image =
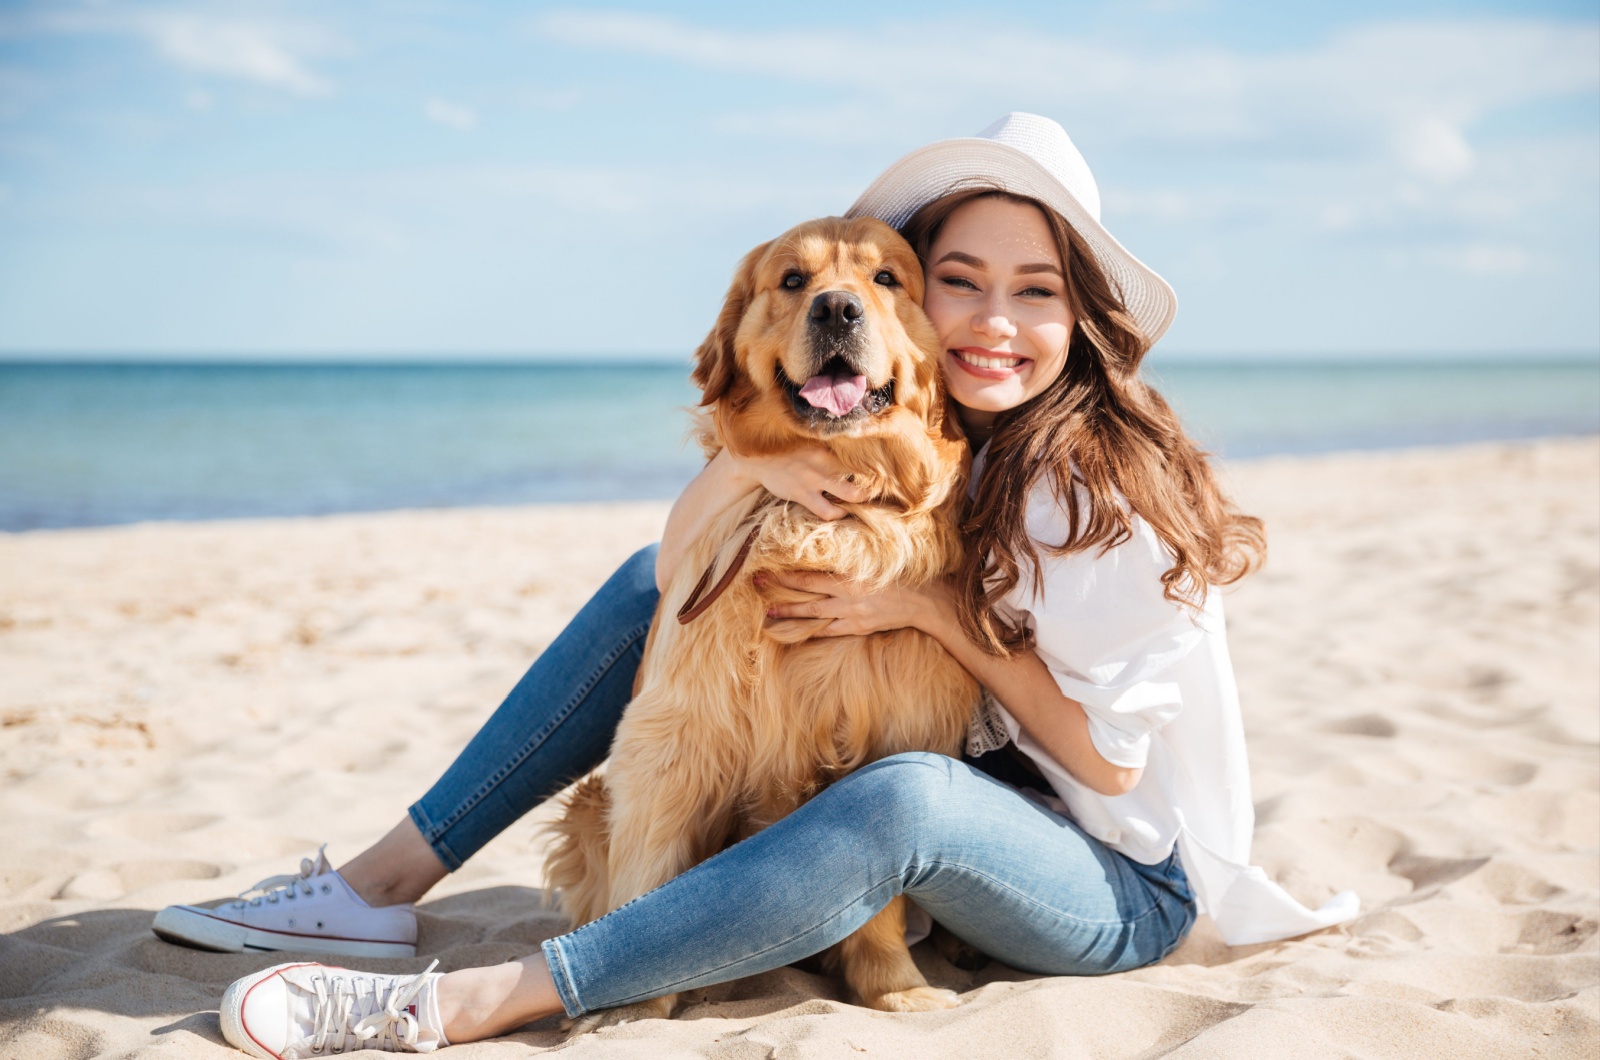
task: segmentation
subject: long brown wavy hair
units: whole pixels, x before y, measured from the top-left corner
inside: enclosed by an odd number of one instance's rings
[[[1068,518],[1068,536],[1058,545],[1039,543],[1056,556],[1097,548],[1103,552],[1131,539],[1133,514],[1143,518],[1170,551],[1175,562],[1161,578],[1166,598],[1198,611],[1210,586],[1234,583],[1262,564],[1266,546],[1262,521],[1238,511],[1219,488],[1205,453],[1188,437],[1167,402],[1139,376],[1140,365],[1150,345],[1083,240],[1058,213],[1035,200],[990,187],[970,187],[925,204],[901,229],[924,265],[945,221],[963,205],[984,197],[1036,206],[1047,220],[1066,270],[1066,297],[1076,320],[1062,372],[1046,390],[996,418],[983,473],[963,527],[969,548],[957,578],[960,622],[969,637],[991,654],[1006,655],[1028,647],[1028,630],[996,612],[996,604],[1019,583],[1024,560],[1038,573],[1040,558],[1025,524],[1026,499],[1036,480],[1045,475]]]

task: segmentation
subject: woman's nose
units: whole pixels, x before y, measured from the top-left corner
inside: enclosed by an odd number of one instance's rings
[[[1014,337],[1018,331],[1013,322],[1006,316],[984,308],[975,314],[972,324],[973,329],[976,333],[1002,340]]]

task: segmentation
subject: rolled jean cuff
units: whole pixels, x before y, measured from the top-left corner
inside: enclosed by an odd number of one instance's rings
[[[560,946],[560,937],[553,937],[544,941],[541,947],[546,959],[548,969],[557,992],[567,1016],[575,1019],[585,1013],[586,1009],[578,998],[576,986],[572,981],[568,969],[565,955]]]
[[[444,841],[442,833],[435,835],[436,830],[429,819],[421,800],[408,807],[408,815],[424,840],[428,844],[447,871],[452,873],[459,870],[464,863]]]

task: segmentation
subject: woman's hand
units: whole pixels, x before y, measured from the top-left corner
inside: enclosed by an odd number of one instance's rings
[[[757,576],[757,585],[774,585],[817,595],[817,599],[770,606],[767,616],[777,619],[830,619],[815,636],[860,635],[900,628],[916,628],[936,639],[975,679],[997,697],[1049,755],[1079,781],[1100,794],[1116,797],[1134,789],[1144,770],[1115,766],[1102,758],[1089,736],[1087,715],[1082,704],[1065,696],[1037,653],[1029,649],[1004,658],[986,654],[969,640],[958,622],[955,591],[948,583],[936,582],[921,589],[890,588],[881,592],[868,592],[859,583],[833,574],[806,572],[764,573]]]
[[[849,514],[834,501],[839,500],[852,503],[864,502],[870,499],[867,491],[850,481],[848,470],[829,450],[821,446],[807,446],[797,450],[774,456],[740,456],[725,450],[723,454],[736,466],[739,474],[781,499],[800,504],[827,522],[843,518]]]
[[[785,455],[766,457],[741,457],[724,448],[714,456],[677,499],[667,519],[657,557],[656,578],[658,588],[665,592],[682,557],[721,512],[761,487],[782,499],[801,504],[825,521],[837,520],[848,514],[834,499],[855,503],[870,500],[865,489],[849,482],[847,470],[826,448],[813,445]]]
[[[932,615],[940,605],[940,595],[896,586],[879,592],[867,591],[857,582],[832,574],[809,572],[764,573],[757,577],[757,585],[772,583],[803,592],[821,594],[816,600],[774,605],[767,610],[768,617],[778,619],[832,619],[817,635],[822,636],[851,636],[901,628],[918,627]]]

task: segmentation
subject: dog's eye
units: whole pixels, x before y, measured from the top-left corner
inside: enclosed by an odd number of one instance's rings
[[[892,287],[897,285],[897,281],[893,273],[888,270],[880,270],[874,278],[874,282],[884,286]]]
[[[803,287],[805,283],[805,278],[800,272],[789,272],[783,277],[782,284],[784,288],[791,290],[797,290]]]

